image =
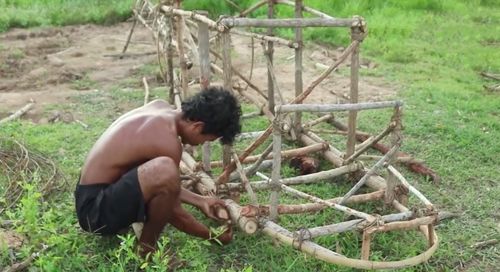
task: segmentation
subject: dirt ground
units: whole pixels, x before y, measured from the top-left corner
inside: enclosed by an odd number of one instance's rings
[[[36,122],[47,105],[65,103],[70,97],[97,89],[106,90],[124,80],[139,76],[135,73],[142,65],[156,62],[156,45],[149,30],[141,26],[136,27],[131,42],[127,51],[128,55],[122,59],[118,57],[124,45],[131,26],[130,21],[111,26],[80,25],[54,28],[27,29],[14,29],[0,35],[0,118],[5,117],[20,108],[32,99],[36,101],[36,105],[26,117]],[[305,88],[325,69],[324,65],[332,64],[342,49],[331,49],[308,44],[304,53],[304,70],[303,79]],[[287,100],[292,98],[294,93],[294,53],[292,49],[275,45],[275,71],[280,89]],[[325,81],[306,99],[305,103],[339,103],[349,91],[349,78],[339,73],[335,73]],[[388,99],[395,96],[395,90],[380,78],[360,77],[360,101],[375,101]],[[232,39],[233,51],[233,63],[244,75],[249,76],[252,62],[252,44],[249,38],[233,35]],[[267,88],[267,69],[260,42],[253,43],[255,56],[252,82],[264,90]],[[361,59],[361,69],[371,69],[377,65]]]

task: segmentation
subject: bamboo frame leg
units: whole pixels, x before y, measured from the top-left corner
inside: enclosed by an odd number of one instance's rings
[[[361,259],[364,260],[369,260],[371,243],[371,234],[366,230],[364,231],[363,232],[362,240]]]
[[[275,98],[274,91],[275,81],[273,80],[274,72],[272,70],[274,50],[274,43],[271,41],[267,41],[267,50],[265,50],[265,54],[268,62],[268,73],[267,79],[268,95],[268,109],[275,115]],[[268,18],[271,19],[274,17],[274,0],[268,0]],[[267,36],[274,36],[274,30],[270,26],[267,30]]]

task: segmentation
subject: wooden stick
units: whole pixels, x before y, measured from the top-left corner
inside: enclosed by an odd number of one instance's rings
[[[275,114],[274,108],[276,104],[275,99],[275,94],[274,90],[275,84],[271,73],[272,73],[271,69],[273,60],[274,50],[274,43],[271,41],[267,41],[267,51],[263,43],[264,50],[264,54],[266,57],[268,64],[267,69],[268,67],[267,80],[267,98],[268,96],[267,102],[269,111]],[[268,1],[268,6],[267,19],[273,19],[274,15],[274,1]],[[272,36],[274,35],[274,28],[270,27],[267,30],[267,35]],[[270,67],[269,62],[271,65]],[[280,103],[283,104],[283,102]]]
[[[295,40],[299,45],[299,47],[295,49],[295,71],[294,76],[295,82],[295,96],[297,97],[301,95],[303,91],[303,45],[304,45],[303,41],[303,37],[302,28],[297,27],[295,30]],[[300,131],[302,120],[302,116],[301,112],[296,112],[294,117],[293,124],[293,129],[292,131],[296,134],[300,133]],[[303,0],[295,0],[295,18],[302,19],[303,15],[302,13],[303,5]]]
[[[413,219],[413,220],[397,222],[393,222],[378,226],[374,226],[370,227],[367,228],[366,231],[371,234],[375,232],[386,232],[394,230],[405,230],[414,229],[418,227],[418,226],[425,225],[433,224],[437,219],[437,215],[435,216],[429,216]]]
[[[167,16],[172,16],[172,14],[190,18],[193,20],[200,21],[208,25],[210,29],[217,31],[222,32],[226,30],[225,26],[212,20],[211,20],[205,16],[199,14],[195,12],[187,11],[171,7],[172,6],[161,5],[160,10],[164,12]]]
[[[252,188],[249,183],[249,181],[243,169],[236,153],[233,153],[233,160],[236,162],[237,170],[240,176],[242,182],[241,182],[244,187],[249,195],[251,203],[255,206],[258,206],[258,201],[256,196]]]
[[[280,105],[276,106],[276,109],[283,113],[302,111],[311,112],[324,112],[347,111],[355,111],[375,109],[392,108],[403,105],[401,101],[386,101],[382,102],[365,102],[361,103],[341,104],[294,104]]]
[[[307,184],[316,183],[342,175],[353,172],[359,170],[359,166],[353,165],[347,165],[337,168],[333,169],[305,175],[287,178],[280,179],[279,182],[285,185],[292,185]],[[262,190],[272,188],[273,185],[268,181],[266,177],[261,176],[261,174],[257,174],[265,179],[264,181],[258,181],[250,182],[250,185],[256,190]],[[225,183],[229,189],[236,189],[241,188],[242,183]]]
[[[278,94],[278,96],[280,100],[280,104],[284,104],[284,99],[282,93],[279,88],[277,81],[276,76],[274,72],[273,62],[271,58],[272,54],[270,51],[272,49],[266,49],[266,47],[264,43],[262,43],[263,50],[268,53],[264,53],[266,60],[268,70],[268,74],[270,82],[271,85],[268,85],[268,93],[268,98],[274,97],[274,91],[275,89]],[[269,109],[273,112],[275,108],[270,106],[274,104],[274,100],[273,98],[273,103],[271,103],[271,99],[268,100],[269,105]],[[269,87],[271,87],[272,84],[272,89],[270,88]]]
[[[263,41],[273,42],[286,46],[290,48],[298,48],[299,46],[296,42],[287,40],[279,37],[271,36],[266,35],[262,34],[248,32],[235,29],[231,29],[230,31],[232,34],[236,34],[242,36],[250,37],[262,40]]]
[[[146,77],[142,77],[144,78],[142,79],[145,91],[144,100],[144,104],[145,106],[148,102],[149,100],[149,88]]]
[[[343,203],[362,186],[368,179],[371,175],[375,174],[376,171],[388,160],[396,153],[399,147],[398,145],[395,145],[387,154],[374,165],[372,167],[352,188],[343,198],[340,203],[341,204]]]
[[[323,151],[328,149],[328,145],[324,143],[316,143],[316,144],[305,147],[294,149],[289,150],[285,150],[280,153],[283,159],[288,159],[288,158],[297,156],[304,155],[320,151]],[[242,161],[242,163],[250,163],[254,162],[258,160],[262,157],[262,154],[260,155],[249,156]],[[212,168],[213,167],[219,167],[223,166],[221,161],[216,161],[211,163]],[[265,157],[265,159],[272,159],[273,157],[274,151],[273,154],[271,154]]]
[[[254,111],[256,112],[247,113],[242,115],[241,118],[242,119],[248,119],[262,115],[262,112],[260,111]],[[241,137],[241,134],[240,135]]]
[[[351,52],[359,45],[359,41],[354,41],[346,48],[338,58],[334,64],[333,64],[311,83],[301,95],[294,98],[290,103],[291,104],[295,104],[303,101],[325,78],[338,68],[339,65],[344,62]]]
[[[202,90],[206,90],[210,85],[211,74],[210,73],[210,55],[209,51],[210,47],[209,42],[209,30],[208,25],[203,22],[199,21],[197,25],[198,29],[198,49],[200,68],[200,84]],[[203,152],[202,154],[203,168],[205,172],[210,173],[211,171],[210,161],[211,161],[211,142],[205,142],[202,148]],[[208,15],[208,11],[198,11],[199,14],[206,16]]]
[[[121,54],[120,59],[124,55],[127,49],[129,44],[134,30],[137,23],[137,16],[134,16],[134,18],[133,23],[127,38],[126,42],[122,51]]]
[[[306,234],[301,238],[309,240],[317,237],[324,236],[341,233],[354,230],[362,230],[366,228],[367,222],[363,219],[354,219],[356,220],[351,220],[334,224],[318,227],[307,229]],[[405,221],[410,219],[414,217],[414,212],[410,211],[386,215],[380,217],[380,223],[386,223],[398,221]],[[383,193],[382,195],[379,197],[383,197]]]
[[[302,125],[304,126],[301,126],[305,129],[312,127],[324,121],[326,121],[335,117],[331,114],[326,114],[314,120],[308,122]]]
[[[187,61],[185,53],[184,42],[183,43],[184,31],[184,26],[183,19],[181,16],[177,16],[176,19],[177,20],[176,25],[177,29],[176,33],[177,47],[178,52],[180,69],[181,73],[181,84],[182,96],[185,97],[187,96],[188,82]]]
[[[350,103],[354,104],[358,103],[359,71],[359,43],[353,50],[351,55],[350,76]],[[357,115],[357,111],[350,109],[348,119],[348,133],[346,147],[346,152],[345,157],[349,157],[354,154],[356,140],[355,137],[356,131]],[[357,37],[360,35],[361,29],[358,27],[351,27],[351,41],[362,41]]]
[[[471,248],[478,249],[484,248],[489,246],[497,244],[499,242],[498,239],[492,239],[484,241],[483,241],[475,243],[476,244],[471,245]]]
[[[310,213],[317,212],[329,207],[325,205],[320,203],[316,203],[312,203],[298,204],[280,204],[278,207],[278,214],[295,214]],[[345,204],[351,204],[362,203],[382,199],[384,195],[384,190],[381,190],[370,193],[357,195],[353,195]],[[259,215],[265,215],[269,214],[269,205],[259,205]],[[324,201],[338,203],[341,199],[341,197],[337,197],[335,198],[326,200]],[[360,222],[364,219],[355,219]],[[285,184],[284,180],[280,181]],[[308,230],[311,231],[311,229]]]
[[[363,260],[369,260],[370,251],[371,241],[371,235],[367,231],[363,231],[362,241],[361,258]]]
[[[280,115],[276,115],[275,119],[273,121],[273,153],[275,154],[273,157],[273,167],[271,177],[272,179],[270,180],[272,191],[270,195],[270,211],[269,216],[270,220],[276,221],[278,218],[277,207],[279,203],[279,195],[280,189],[282,189],[284,185],[280,185],[280,181],[281,175],[280,173],[281,169],[281,146],[282,142],[281,135],[281,123],[282,119]]]
[[[0,124],[3,124],[17,119],[26,113],[34,107],[35,103],[33,100],[32,101],[24,106],[20,109],[15,112],[9,116],[5,118],[0,120]]]
[[[492,74],[493,73],[488,73],[483,71],[483,72],[480,73],[481,76],[491,79],[495,80],[500,81],[500,75]]]
[[[353,161],[360,155],[373,145],[379,141],[393,130],[396,125],[394,125],[396,124],[391,122],[391,124],[383,131],[379,134],[377,136],[368,138],[365,142],[361,143],[360,148],[356,150],[355,151],[351,156],[346,159],[344,163],[347,164],[351,163]]]
[[[228,28],[237,27],[261,27],[286,28],[309,27],[350,27],[357,21],[353,19],[341,19],[333,18],[335,19],[325,18],[316,18],[294,19],[261,19],[239,18],[232,17],[230,18],[224,18],[219,22]]]
[[[249,175],[253,176],[260,167],[260,166],[265,160],[273,149],[273,144],[271,143],[264,151],[258,159],[253,165],[249,167],[247,171],[244,172],[248,175]],[[232,178],[230,178],[230,180],[235,180]],[[272,166],[272,161],[271,164]]]
[[[389,165],[387,169],[402,183],[405,187],[428,207],[433,207],[433,204],[421,193],[407,181],[405,177],[395,168],[393,166]]]

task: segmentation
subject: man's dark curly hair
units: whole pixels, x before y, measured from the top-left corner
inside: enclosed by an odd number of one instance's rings
[[[241,132],[240,118],[241,114],[241,108],[236,98],[228,91],[222,88],[223,87],[212,86],[200,92],[181,104],[184,119],[194,121],[200,121],[204,122],[204,125],[202,133],[216,135],[220,137],[223,144],[233,143],[235,136]]]

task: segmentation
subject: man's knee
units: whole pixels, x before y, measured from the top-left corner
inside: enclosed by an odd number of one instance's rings
[[[141,166],[140,174],[145,178],[143,178],[154,191],[158,193],[163,192],[167,193],[171,195],[178,195],[180,191],[180,186],[179,171],[178,166],[172,158],[166,157],[158,157],[151,160]]]

